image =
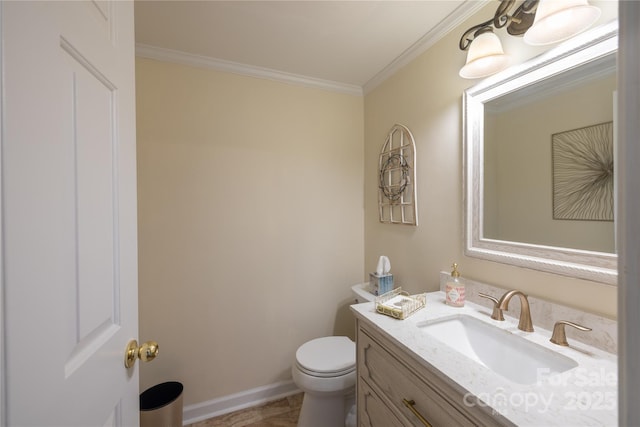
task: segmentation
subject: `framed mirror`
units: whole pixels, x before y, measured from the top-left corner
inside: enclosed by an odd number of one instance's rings
[[[613,285],[617,283],[617,257],[615,253],[615,119],[617,21],[582,34],[523,64],[486,79],[463,93],[465,255]]]

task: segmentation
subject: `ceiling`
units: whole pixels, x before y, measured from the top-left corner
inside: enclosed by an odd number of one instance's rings
[[[176,55],[248,72],[258,70],[300,80],[311,80],[341,85],[361,92],[376,85],[419,54],[485,4],[487,0],[371,1],[312,1],[308,0],[288,1],[195,1],[185,0],[165,1],[135,0],[135,24],[137,51],[147,53],[140,56]]]

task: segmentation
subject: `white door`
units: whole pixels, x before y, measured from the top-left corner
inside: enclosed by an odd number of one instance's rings
[[[128,1],[95,1],[2,1],[2,163],[2,235],[4,306],[4,407],[3,422],[10,426],[73,426],[138,425],[138,363],[131,369],[124,368],[124,351],[128,341],[137,337],[137,258],[133,3]]]

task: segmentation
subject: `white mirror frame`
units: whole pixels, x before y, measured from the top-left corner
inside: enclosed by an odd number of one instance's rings
[[[515,66],[485,80],[465,91],[463,96],[464,198],[464,225],[465,255],[473,257],[613,285],[617,284],[617,255],[613,254],[489,239],[483,237],[483,186],[484,104],[491,100],[583,65],[616,53],[618,45],[617,21],[589,31],[568,41],[521,65]]]

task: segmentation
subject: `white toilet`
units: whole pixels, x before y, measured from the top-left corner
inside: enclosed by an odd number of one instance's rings
[[[355,343],[347,337],[340,336],[318,338],[307,342],[298,348],[292,370],[293,382],[305,393],[298,421],[298,427],[343,427],[345,423],[345,417],[355,402],[356,364],[356,354]]]
[[[305,343],[298,348],[292,368],[293,382],[305,393],[298,422],[298,427],[343,427],[348,414],[355,404],[356,362],[356,344],[347,337],[341,336],[332,336],[314,339]],[[374,299],[373,295],[367,292],[360,293],[363,284],[352,287],[357,302],[370,301]]]

